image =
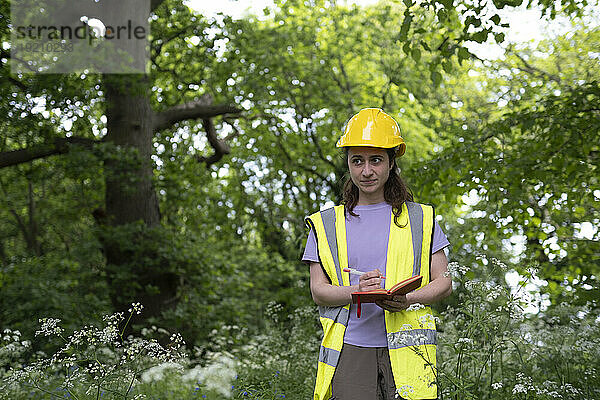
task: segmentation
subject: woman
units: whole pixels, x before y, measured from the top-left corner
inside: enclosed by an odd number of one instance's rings
[[[414,203],[412,195],[398,174],[395,158],[404,155],[406,146],[395,121],[380,109],[366,108],[350,119],[336,147],[345,148],[349,177],[344,188],[343,204],[311,215],[306,220],[310,230],[303,258],[310,266],[310,285],[312,296],[319,309],[324,332],[320,353],[314,399],[360,400],[405,398],[410,399],[432,399],[437,397],[436,376],[436,338],[435,323],[429,305],[451,294],[451,282],[447,273],[447,261],[443,249],[450,244],[435,220],[432,206]],[[363,304],[361,318],[357,317],[350,293],[388,287],[414,275],[423,275],[422,286],[413,292],[376,304]],[[364,272],[359,276],[344,272],[347,267]]]

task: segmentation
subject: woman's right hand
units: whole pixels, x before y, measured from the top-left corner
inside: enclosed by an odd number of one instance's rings
[[[359,291],[367,291],[374,290],[382,288],[381,284],[382,280],[380,277],[383,275],[378,268],[377,269],[367,272],[360,276],[359,281]]]

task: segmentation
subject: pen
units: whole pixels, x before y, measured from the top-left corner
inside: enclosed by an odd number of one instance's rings
[[[348,272],[355,275],[359,275],[359,276],[364,274],[365,272],[357,270],[353,268],[344,268],[343,270],[344,272]],[[385,279],[385,276],[380,276],[380,279]]]

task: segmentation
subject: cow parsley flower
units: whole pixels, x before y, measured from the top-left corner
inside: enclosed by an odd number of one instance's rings
[[[522,393],[527,393],[528,390],[526,386],[522,384],[519,383],[514,385],[512,392],[513,394]]]
[[[43,318],[38,320],[41,324],[40,330],[37,330],[35,334],[37,336],[41,335],[46,336],[61,335],[64,331],[64,329],[58,325],[61,321],[60,319],[48,318]]]

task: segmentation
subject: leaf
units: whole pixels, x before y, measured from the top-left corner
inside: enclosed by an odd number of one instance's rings
[[[493,4],[499,9],[503,9],[505,6],[516,7],[520,6],[523,2],[523,0],[493,0]]]
[[[446,9],[442,8],[440,8],[437,12],[437,17],[440,22],[443,23],[448,19],[448,13]]]
[[[458,50],[458,56],[459,62],[463,62],[462,61],[470,58],[471,57],[471,53],[464,47],[460,47]]]
[[[418,47],[414,47],[412,50],[411,55],[414,61],[418,63],[421,59],[421,52]]]
[[[449,60],[444,60],[442,63],[442,67],[446,73],[451,73],[453,70],[454,69],[451,61]]]
[[[489,33],[487,30],[484,30],[476,32],[475,33],[471,35],[471,40],[472,40],[478,43],[483,43],[487,40],[488,34]]]
[[[436,71],[433,71],[431,74],[431,78],[435,86],[439,86],[442,80],[442,76],[440,72]]]
[[[412,22],[413,16],[409,13],[410,14],[405,13],[405,16],[402,23],[400,31],[399,36],[398,35],[400,41],[406,41],[408,33],[409,30]]]

